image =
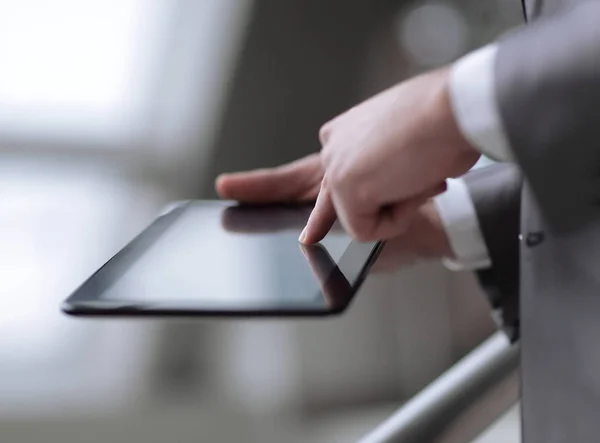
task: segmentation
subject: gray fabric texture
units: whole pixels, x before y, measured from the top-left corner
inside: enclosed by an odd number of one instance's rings
[[[478,176],[468,174],[466,178],[493,263],[492,269],[479,274],[483,283],[495,282],[495,289],[488,289],[493,305],[504,307],[504,317],[517,296],[520,300],[517,321],[520,327],[522,389],[523,443],[588,443],[600,441],[600,316],[600,145],[600,1],[526,0],[529,25],[524,29],[512,33],[501,40],[495,68],[496,95],[504,128],[524,179],[520,201],[520,225],[515,219],[519,171],[508,165],[499,165],[483,169]],[[520,232],[519,255],[513,243],[515,232]]]

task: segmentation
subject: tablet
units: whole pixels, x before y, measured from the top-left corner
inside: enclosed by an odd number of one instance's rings
[[[311,205],[285,205],[247,206],[221,201],[191,201],[178,204],[156,219],[153,223],[80,286],[63,304],[62,310],[70,315],[191,316],[325,316],[343,312],[348,306],[382,247],[381,242],[363,243],[352,241],[342,233],[331,233],[321,244],[306,246],[299,243],[298,237],[312,209]]]

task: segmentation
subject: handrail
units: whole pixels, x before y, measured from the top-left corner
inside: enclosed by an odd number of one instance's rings
[[[498,331],[406,403],[395,413],[370,433],[361,439],[358,443],[429,443],[438,440],[450,426],[472,405],[480,400],[492,389],[514,372],[518,366],[519,356],[518,345],[511,345],[503,333]],[[492,423],[480,423],[478,432],[482,431]]]

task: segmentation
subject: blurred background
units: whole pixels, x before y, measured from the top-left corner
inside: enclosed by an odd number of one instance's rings
[[[323,122],[375,92],[418,72],[451,62],[469,50],[480,46],[523,21],[518,0],[447,0],[443,1],[345,0],[0,0],[0,405],[0,442],[59,442],[354,442],[495,330],[488,307],[471,274],[450,273],[435,263],[370,277],[349,312],[334,320],[277,322],[74,320],[59,313],[60,302],[100,265],[146,226],[170,200],[215,197],[212,182],[220,172],[276,165],[319,150],[317,131]]]

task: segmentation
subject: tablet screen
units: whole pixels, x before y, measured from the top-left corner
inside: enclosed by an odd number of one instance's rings
[[[374,250],[375,243],[355,244],[343,233],[332,233],[318,246],[305,247],[299,243],[298,237],[310,213],[311,206],[234,206],[225,202],[190,202],[161,217],[81,287],[74,296],[78,302],[94,302],[88,306],[130,306],[146,309],[164,309],[235,312],[327,311],[341,308],[349,302],[362,270]]]

